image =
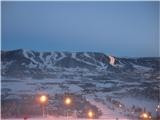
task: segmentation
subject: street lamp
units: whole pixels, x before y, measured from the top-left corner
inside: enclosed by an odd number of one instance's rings
[[[141,114],[141,118],[146,119],[150,118],[149,117],[148,113],[145,112]]]
[[[39,98],[39,100],[42,106],[42,110],[43,118],[45,115],[45,104],[47,103],[48,99],[49,98],[45,95],[41,95]]]
[[[89,110],[87,114],[89,118],[93,118],[94,114],[93,111]]]
[[[41,103],[45,103],[47,100],[48,99],[46,95],[42,95],[41,97],[40,95],[40,101]]]
[[[66,97],[64,100],[64,104],[68,106],[72,104],[72,99],[70,97]],[[68,109],[67,111],[67,120],[68,120]]]
[[[148,114],[147,113],[143,113],[143,118],[148,118]]]
[[[70,105],[72,103],[72,99],[68,97],[64,99],[66,100],[64,101],[65,105]]]

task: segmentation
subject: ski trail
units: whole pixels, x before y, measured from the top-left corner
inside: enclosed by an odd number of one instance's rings
[[[111,111],[111,110],[107,108],[107,106],[99,102],[96,102],[96,101],[92,99],[88,99],[89,102],[97,107],[101,110],[102,114],[102,117],[101,115],[100,120],[130,120],[128,119],[124,116],[119,114],[119,113]]]

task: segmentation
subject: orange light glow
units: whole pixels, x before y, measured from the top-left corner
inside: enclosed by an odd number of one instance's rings
[[[71,98],[67,97],[64,102],[65,102],[66,105],[70,105],[72,102]]]
[[[41,103],[45,103],[47,100],[48,99],[47,96],[43,95],[41,96],[40,97],[40,101]]]
[[[147,113],[143,113],[143,118],[148,118],[148,114]]]
[[[94,116],[94,113],[91,111],[88,112],[88,117],[91,118]]]

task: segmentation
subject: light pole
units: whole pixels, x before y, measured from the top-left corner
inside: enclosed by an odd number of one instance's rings
[[[134,111],[131,111],[131,114],[132,120],[134,120]]]
[[[70,97],[66,97],[64,100],[64,104],[67,106],[70,106],[72,103],[72,99]],[[70,109],[67,109],[67,114],[66,112],[67,116],[67,120],[68,120],[68,110]]]
[[[42,109],[43,119],[45,116],[45,104],[47,103],[48,99],[49,98],[45,95],[41,95],[39,98],[40,104],[42,105]]]
[[[74,110],[74,114],[75,120],[77,120],[77,110]]]

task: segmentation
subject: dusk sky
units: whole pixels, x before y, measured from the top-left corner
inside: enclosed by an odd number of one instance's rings
[[[107,54],[124,57],[124,56],[131,57],[145,57],[158,56],[158,51],[159,43],[158,32],[159,23],[158,25],[159,9],[158,2],[91,2],[32,2],[24,2],[2,2],[2,50],[11,50],[20,48],[41,51],[69,51],[73,52],[84,51],[103,52]]]

